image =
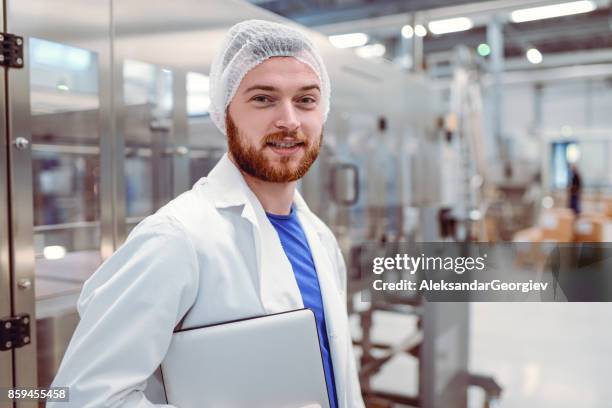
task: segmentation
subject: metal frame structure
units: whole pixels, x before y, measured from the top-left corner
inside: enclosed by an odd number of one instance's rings
[[[6,82],[6,70],[2,68],[0,82],[0,114],[2,118],[0,128],[0,317],[4,317],[13,315],[12,308],[12,287],[10,270],[9,251],[10,240],[9,235],[9,194],[7,182],[9,141],[7,135],[6,96],[5,90]],[[0,352],[0,387],[13,387],[13,352]],[[4,4],[1,4],[0,11],[0,24],[1,32],[5,32]],[[4,408],[9,406],[9,404],[0,402],[0,407]]]
[[[24,40],[24,69],[8,70],[8,137],[12,143],[20,137],[29,142],[21,149],[13,143],[9,144],[8,177],[10,187],[10,224],[11,262],[13,298],[13,314],[26,313],[33,317],[37,316],[35,293],[33,233],[33,202],[30,94],[29,42]],[[99,80],[101,84],[110,82],[110,51],[107,46],[110,33],[109,1],[88,2],[88,15],[96,17],[98,23],[78,28],[81,35],[75,35],[71,23],[82,9],[83,4],[73,0],[64,0],[63,9],[68,11],[60,14],[49,12],[58,5],[50,3],[37,3],[34,8],[30,3],[6,0],[6,30],[18,32],[26,38],[35,37],[89,49],[95,52],[99,59]],[[37,330],[33,329],[31,334],[32,340],[29,345],[13,350],[14,362],[14,385],[22,387],[41,384],[37,359],[42,351],[37,346]],[[110,89],[99,85],[99,121],[96,126],[99,131],[101,154],[108,161],[110,137]],[[63,316],[58,316],[49,321],[39,318],[35,327],[48,329],[48,340],[61,338],[58,334],[71,331],[76,323],[74,317],[68,319],[68,325]],[[44,344],[59,355],[51,355],[52,365],[56,368],[66,345]],[[104,215],[102,225],[106,226],[109,218],[107,210],[113,208],[102,205]],[[113,251],[107,239],[102,241],[101,248],[107,253]],[[45,18],[37,18],[39,11]],[[106,191],[104,181],[101,188]],[[23,403],[17,403],[18,408]]]
[[[34,258],[32,242],[33,217],[32,208],[32,177],[29,123],[29,91],[28,62],[24,61],[24,69],[6,70],[7,119],[8,155],[8,169],[7,174],[9,197],[10,257],[13,315],[24,313],[35,317],[34,286]],[[37,386],[36,333],[32,332],[30,344],[13,350],[14,378],[14,386],[20,387]],[[11,19],[15,3],[5,2],[5,29],[8,33],[15,28],[15,21]],[[26,142],[18,147],[16,141],[21,138]],[[27,41],[23,42],[24,53],[27,53]],[[25,404],[15,404],[19,407]]]
[[[360,372],[360,380],[367,406],[385,408],[400,404],[404,406],[428,408],[449,407],[467,407],[467,391],[470,386],[481,388],[485,395],[483,408],[493,408],[501,396],[502,389],[492,377],[472,374],[468,372],[469,342],[469,303],[433,303],[420,298],[408,298],[384,296],[384,300],[372,298],[367,309],[359,312],[362,334],[361,340],[353,342],[362,349]],[[376,374],[392,359],[401,354],[408,354],[419,360],[417,395],[376,390],[371,385],[371,378]],[[417,316],[417,328],[393,345],[372,341],[373,321],[373,314],[380,311]],[[383,351],[382,355],[374,351]]]
[[[473,386],[483,389],[485,395],[484,408],[493,408],[501,395],[502,389],[492,377],[472,374],[469,370],[470,304],[466,302],[433,302],[417,295],[404,295],[372,290],[372,283],[376,278],[371,273],[371,262],[374,257],[391,256],[402,252],[408,242],[414,242],[414,236],[390,242],[370,242],[352,249],[349,264],[349,312],[355,313],[360,317],[361,337],[353,343],[361,348],[360,380],[367,406],[375,408],[389,408],[396,405],[426,408],[465,408],[468,404],[468,387]],[[418,368],[412,375],[418,379],[418,389],[415,395],[399,392],[381,391],[372,386],[372,377],[380,372],[387,363],[397,356],[407,354],[418,360]],[[374,313],[391,313],[415,317],[417,323],[407,328],[404,336],[391,343],[373,342],[374,324]],[[424,242],[440,241],[439,231],[428,230],[419,238]],[[356,306],[355,299],[357,293],[362,303]],[[403,277],[399,274],[395,279],[399,280]],[[438,224],[431,219],[430,224]]]

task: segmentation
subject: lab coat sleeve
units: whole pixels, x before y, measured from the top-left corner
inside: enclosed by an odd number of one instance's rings
[[[172,405],[156,405],[147,400],[143,393],[148,378],[154,373],[166,354],[174,328],[195,301],[198,285],[197,260],[195,250],[181,226],[170,218],[153,215],[136,227],[128,239],[92,276],[85,284],[79,299],[78,309],[81,319],[71,340],[52,386],[69,386],[69,403],[49,403],[47,407],[55,408],[116,407],[126,408],[167,407]]]
[[[353,389],[351,389],[349,395],[351,395],[350,408],[365,408],[365,406],[361,392],[361,388],[356,363],[356,359],[354,353],[354,348],[352,344],[352,338],[349,330],[349,343],[348,347],[349,353],[349,367],[348,371],[349,379],[349,383]],[[342,292],[344,304],[346,305],[348,300],[347,295],[348,291],[347,270],[344,258],[338,245],[336,243],[336,263],[338,270],[338,274],[341,285],[340,287]]]

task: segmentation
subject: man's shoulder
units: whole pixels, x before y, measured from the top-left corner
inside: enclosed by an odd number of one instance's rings
[[[211,221],[217,212],[211,193],[206,187],[205,182],[199,181],[192,189],[182,193],[170,201],[153,214],[149,215],[138,225],[138,229],[145,230],[153,228],[158,231],[178,232],[185,237],[189,235],[190,227],[194,225],[201,225],[202,222]]]
[[[173,218],[182,222],[184,221],[188,222],[195,217],[209,216],[215,212],[215,207],[212,193],[209,188],[205,180],[201,180],[191,189],[182,193],[170,201],[155,213],[171,218]]]

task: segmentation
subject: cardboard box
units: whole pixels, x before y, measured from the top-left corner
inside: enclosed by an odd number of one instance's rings
[[[591,213],[595,212],[598,213],[603,213],[603,203],[600,196],[596,195],[588,194],[582,194],[581,199],[581,211],[587,213]]]
[[[581,198],[581,208],[582,212],[587,213],[599,213],[599,214],[612,219],[612,197],[608,197],[599,195],[596,196],[592,195],[583,195]]]
[[[612,241],[612,220],[602,214],[596,213],[584,213],[579,216],[574,225],[574,240],[577,242],[608,242]]]
[[[572,209],[566,208],[552,208],[544,211],[541,215],[539,221],[539,226],[542,232],[542,241],[555,242],[572,242],[573,239],[575,215]]]
[[[542,241],[542,230],[533,226],[532,228],[521,230],[515,233],[513,237],[513,242],[523,242],[538,243]]]
[[[600,212],[605,216],[609,218],[612,218],[612,198],[603,198],[601,201]]]
[[[515,242],[516,254],[515,263],[517,267],[537,267],[545,262],[547,258],[546,253],[541,249],[542,235],[542,229],[535,227],[522,230],[515,233],[513,237],[513,242]]]

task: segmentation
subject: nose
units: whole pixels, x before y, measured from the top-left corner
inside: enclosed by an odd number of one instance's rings
[[[294,106],[289,100],[280,104],[280,112],[277,114],[279,115],[275,123],[275,125],[277,128],[292,132],[297,130],[300,126],[300,122],[298,118],[297,113]]]

